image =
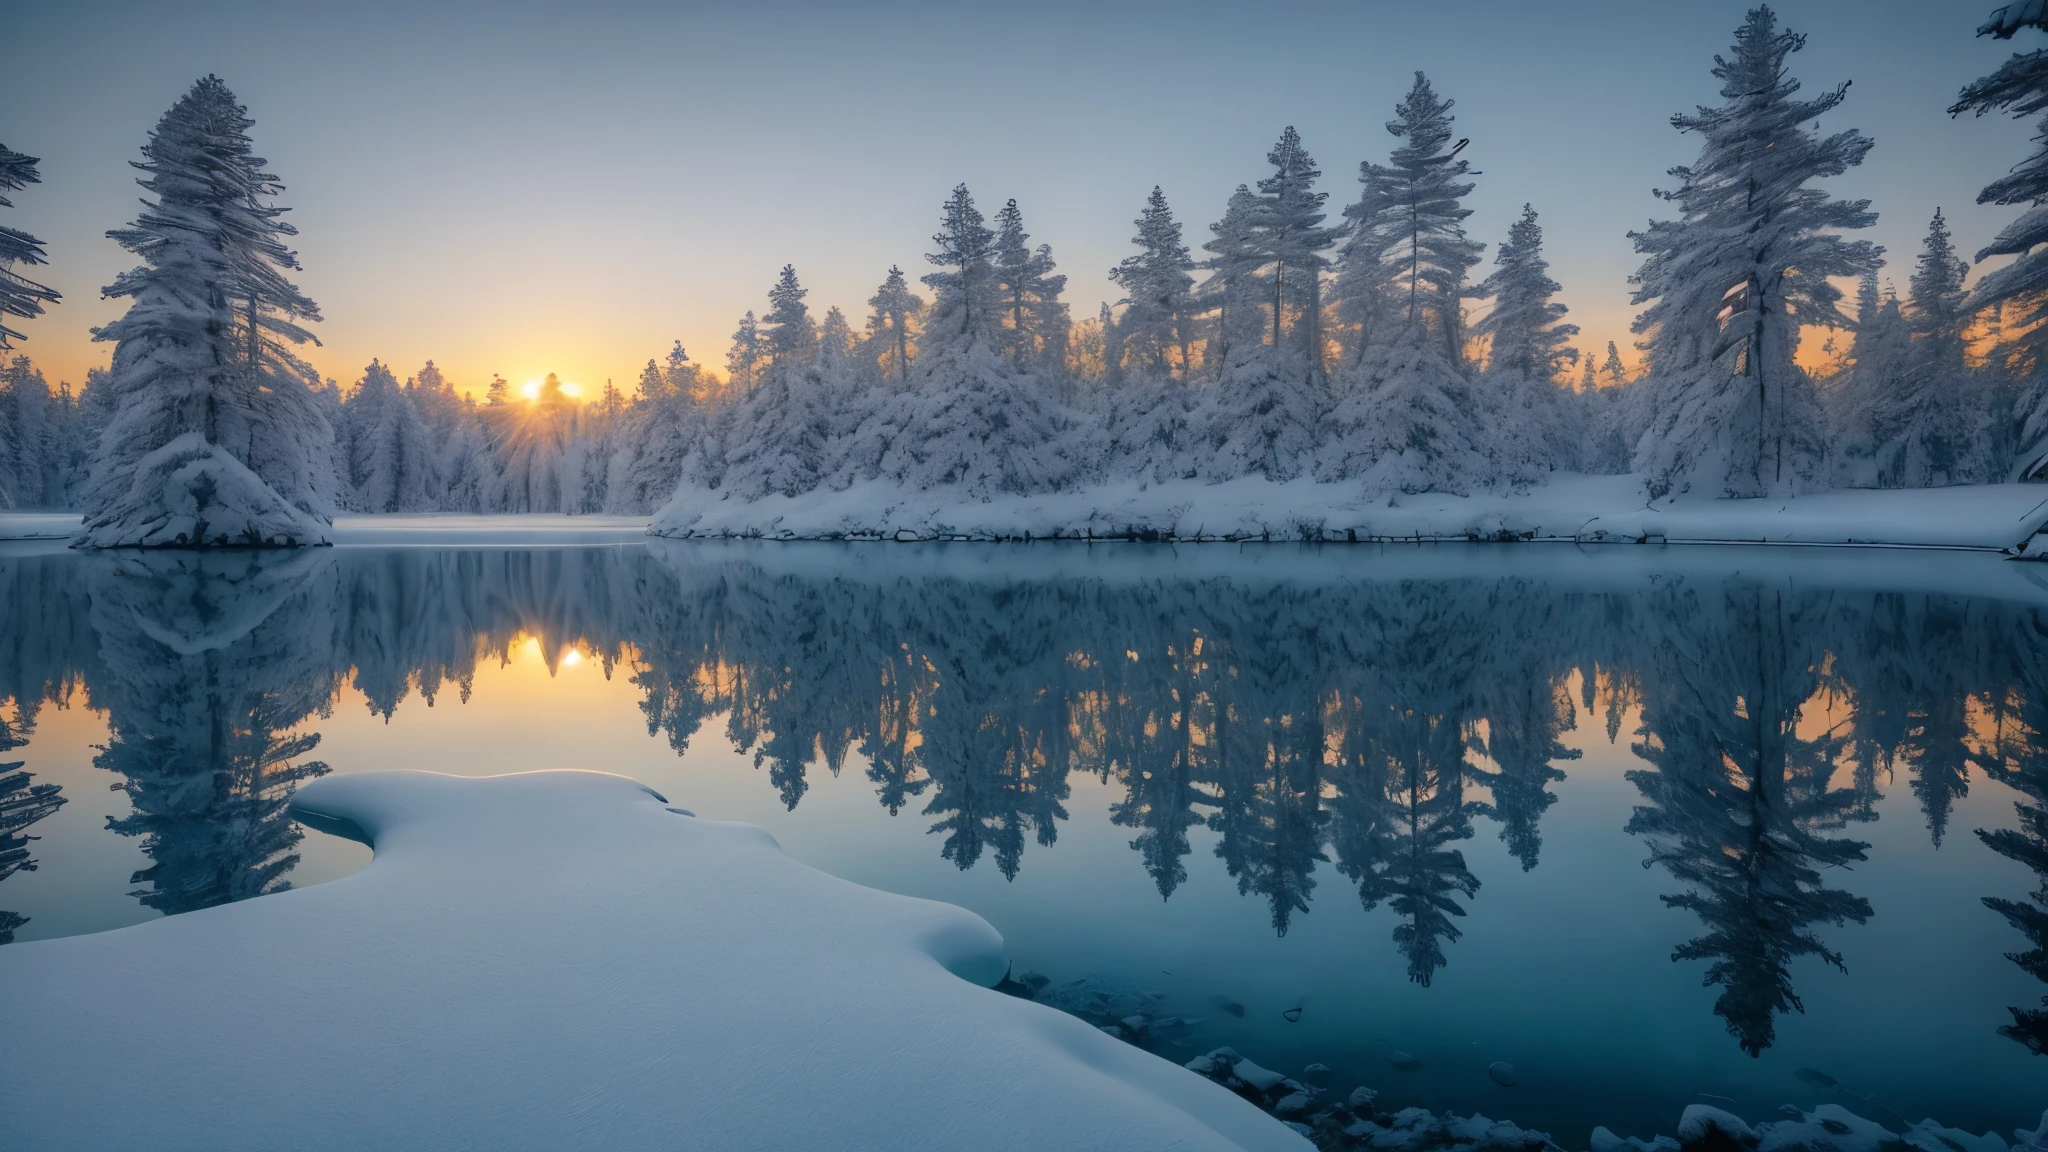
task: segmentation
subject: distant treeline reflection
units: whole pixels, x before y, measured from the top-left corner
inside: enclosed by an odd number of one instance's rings
[[[533,638],[551,662],[573,647],[632,678],[650,729],[681,753],[714,715],[793,809],[819,764],[836,775],[855,752],[883,807],[924,815],[944,857],[966,870],[985,858],[1014,878],[1029,846],[1056,841],[1075,772],[1119,786],[1111,814],[1164,898],[1188,877],[1191,829],[1210,829],[1221,864],[1283,934],[1332,874],[1368,909],[1388,907],[1411,980],[1428,985],[1483,887],[1458,847],[1485,817],[1525,870],[1540,862],[1542,818],[1574,752],[1561,739],[1584,720],[1629,743],[1648,766],[1628,773],[1642,800],[1626,827],[1676,883],[1664,901],[1697,915],[1702,929],[1673,958],[1703,961],[1729,1032],[1753,1055],[1772,1045],[1776,1015],[1801,1006],[1787,972],[1801,955],[1841,965],[1824,929],[1873,915],[1844,866],[1866,858],[1850,826],[1875,819],[1881,788],[1905,779],[1938,845],[1974,768],[2022,793],[2016,828],[1976,833],[1996,851],[2041,873],[2031,901],[1986,900],[2032,943],[2012,960],[2048,981],[2048,757],[2042,756],[2048,637],[2042,602],[1820,588],[1769,576],[1653,577],[1610,591],[1570,591],[1536,577],[1459,574],[1402,580],[1331,568],[1323,580],[1140,564],[1078,575],[906,550],[763,549],[740,545],[532,551],[332,550],[287,554],[170,552],[0,558],[0,752],[29,739],[40,705],[82,693],[108,716],[111,737],[94,762],[117,774],[135,809],[109,829],[139,838],[153,865],[133,876],[142,902],[170,914],[283,888],[301,835],[283,808],[295,783],[324,772],[312,727],[349,685],[387,716],[411,694],[468,696],[476,670]],[[0,767],[0,877],[30,861],[22,829],[63,802],[14,763]],[[2038,1052],[2048,1045],[2048,1009],[2016,1008],[2004,1031]]]

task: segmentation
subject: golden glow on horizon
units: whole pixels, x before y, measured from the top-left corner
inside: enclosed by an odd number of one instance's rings
[[[584,390],[580,384],[557,381],[556,393],[560,396],[573,400],[581,400]],[[526,382],[520,389],[522,395],[529,401],[538,401],[545,390],[545,381],[534,380]]]

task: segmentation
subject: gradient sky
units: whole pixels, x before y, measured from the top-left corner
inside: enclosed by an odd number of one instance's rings
[[[837,303],[855,323],[891,262],[919,276],[946,192],[965,180],[988,215],[1015,196],[1036,242],[1053,245],[1077,320],[1114,295],[1105,271],[1125,254],[1144,195],[1159,183],[1196,246],[1237,183],[1255,181],[1282,126],[1295,124],[1323,170],[1333,207],[1355,197],[1357,163],[1390,150],[1383,123],[1420,68],[1452,99],[1478,176],[1469,230],[1493,249],[1525,200],[1542,215],[1553,273],[1589,345],[1628,341],[1629,230],[1669,210],[1650,193],[1697,145],[1668,126],[1671,113],[1717,99],[1709,70],[1748,6],[1742,0],[1422,3],[938,3],[689,5],[208,4],[23,4],[5,15],[10,60],[0,71],[0,144],[41,157],[44,178],[0,217],[43,238],[64,303],[28,326],[25,350],[55,379],[77,380],[109,354],[88,332],[119,313],[98,291],[133,260],[102,234],[133,219],[138,194],[128,165],[158,117],[200,75],[218,73],[250,109],[258,151],[287,184],[307,291],[325,310],[313,363],[346,383],[375,355],[407,374],[432,357],[460,387],[478,389],[497,371],[517,384],[554,370],[570,381],[631,389],[641,365],[680,338],[694,359],[720,367],[738,314],[761,303],[781,264],[795,263],[817,315]],[[1792,64],[1808,95],[1853,78],[1849,99],[1822,127],[1859,127],[1878,142],[1867,163],[1832,188],[1873,199],[1901,288],[1934,208],[1946,208],[1964,251],[1973,252],[2015,213],[1974,204],[1978,190],[2026,154],[2031,127],[2006,119],[1952,120],[1943,112],[1963,84],[2048,37],[1979,41],[1972,31],[1997,0],[1785,0],[1782,20],[1811,39]]]

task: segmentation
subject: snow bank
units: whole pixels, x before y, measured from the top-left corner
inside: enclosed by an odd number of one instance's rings
[[[0,1080],[0,1114],[20,1147],[207,1149],[490,1148],[1307,1149],[1307,1142],[1248,1102],[1055,1010],[988,990],[1006,971],[1001,937],[965,910],[862,888],[792,861],[757,827],[696,819],[625,777],[569,771],[474,779],[408,771],[322,778],[299,791],[293,806],[304,821],[375,844],[368,868],[335,882],[90,935],[18,944],[0,951],[0,1017],[33,1055]]]
[[[179,436],[137,460],[126,488],[106,509],[86,520],[79,541],[90,547],[292,546],[328,544],[328,521],[289,502],[244,463],[196,430]]]
[[[1116,481],[1077,491],[971,500],[950,489],[912,490],[881,482],[746,502],[692,486],[679,492],[654,518],[651,533],[671,537],[918,539],[1128,538],[1178,540],[1543,540],[1906,545],[1953,548],[2017,549],[2048,521],[2048,489],[2038,485],[1982,485],[1912,490],[1844,490],[1786,499],[1647,502],[1635,477],[1565,475],[1513,494],[1423,494],[1369,499],[1358,486],[1301,479],[1278,484],[1255,476],[1221,483]]]

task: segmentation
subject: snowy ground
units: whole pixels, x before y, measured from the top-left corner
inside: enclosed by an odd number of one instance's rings
[[[293,809],[306,822],[373,842],[374,862],[341,880],[95,934],[24,943],[0,950],[0,1017],[36,1054],[0,1080],[0,1108],[12,1146],[35,1148],[277,1149],[673,1149],[1309,1149],[1305,1139],[1224,1088],[1110,1037],[1071,1015],[987,989],[1007,971],[1003,941],[984,920],[957,907],[864,889],[788,859],[759,827],[696,819],[626,777],[581,771],[478,778],[385,771],[321,779],[299,791]]]
[[[625,543],[649,533],[682,538],[845,539],[1144,539],[1190,541],[1424,541],[1521,539],[1626,542],[1869,545],[2019,550],[2048,524],[2048,485],[2014,484],[1903,490],[1841,490],[1788,499],[1646,502],[1634,477],[1566,475],[1521,493],[1464,497],[1436,494],[1367,499],[1349,485],[1243,479],[1218,484],[1118,482],[1076,492],[964,502],[947,490],[911,491],[880,483],[747,502],[700,490],[684,490],[652,520],[626,516],[415,514],[337,516],[331,536],[337,545],[412,546],[547,546]],[[66,539],[80,522],[71,514],[0,512],[0,540]]]
[[[1992,485],[1919,490],[1849,490],[1778,500],[1646,502],[1634,477],[1571,475],[1517,494],[1466,497],[1432,494],[1368,500],[1351,486],[1297,481],[1280,485],[1254,477],[1217,484],[1120,482],[1078,492],[963,503],[941,491],[912,492],[877,484],[746,503],[699,490],[684,490],[655,518],[653,533],[679,537],[858,538],[1136,538],[1182,540],[1442,540],[1501,539],[1894,545],[2004,549],[2019,548],[2048,520],[2048,486]]]

